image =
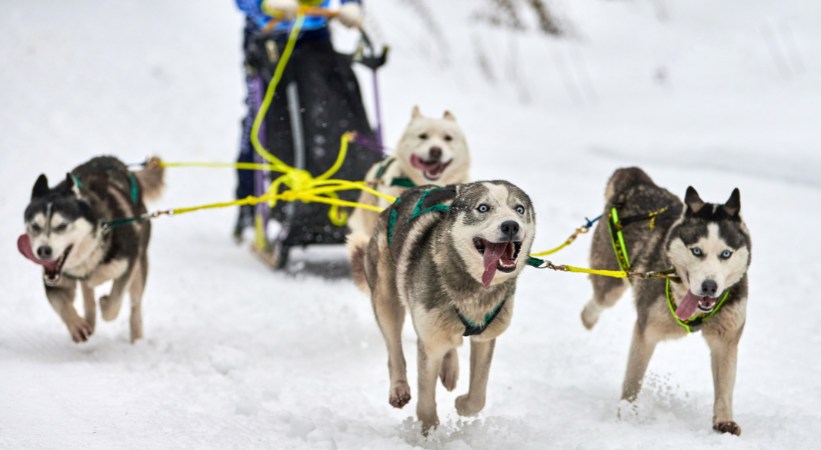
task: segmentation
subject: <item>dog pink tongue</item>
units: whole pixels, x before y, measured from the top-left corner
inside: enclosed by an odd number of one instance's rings
[[[22,255],[34,262],[45,267],[47,271],[48,270],[53,271],[57,268],[58,262],[57,260],[51,261],[44,261],[37,258],[33,253],[31,247],[29,238],[27,234],[22,234],[18,239],[17,243],[18,249]]]
[[[482,281],[485,288],[488,288],[495,275],[497,268],[499,259],[502,257],[509,243],[494,243],[486,242],[483,256],[484,258],[484,271],[482,277]]]
[[[699,301],[703,298],[693,294],[688,290],[686,295],[680,302],[675,312],[676,316],[682,320],[686,320],[690,318],[695,312],[698,307]]]

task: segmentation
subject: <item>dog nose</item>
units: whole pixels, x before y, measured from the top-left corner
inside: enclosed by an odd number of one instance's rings
[[[37,252],[38,257],[42,259],[46,258],[50,258],[52,254],[52,250],[50,246],[40,246],[42,247],[38,247]]]
[[[441,159],[442,155],[442,150],[439,146],[434,146],[429,149],[429,155],[430,159],[434,160],[438,160]]]
[[[702,283],[701,288],[702,294],[706,296],[715,297],[717,291],[717,287],[718,287],[716,282],[712,280],[707,280]]]
[[[520,228],[519,224],[515,221],[510,220],[502,223],[500,227],[502,234],[506,237],[511,240],[516,236]]]

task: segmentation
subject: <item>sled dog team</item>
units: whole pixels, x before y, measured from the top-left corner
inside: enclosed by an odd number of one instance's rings
[[[513,313],[517,277],[527,264],[534,238],[536,217],[532,201],[525,192],[507,181],[469,182],[470,157],[465,137],[450,111],[439,118],[424,117],[416,107],[394,153],[370,169],[365,180],[380,191],[398,198],[393,205],[364,192],[359,202],[385,207],[379,214],[357,209],[351,217],[348,244],[354,283],[370,295],[374,313],[388,350],[389,404],[400,409],[412,399],[401,336],[406,313],[418,337],[416,411],[425,433],[438,424],[435,394],[438,379],[447,390],[455,389],[459,374],[457,348],[466,336],[471,343],[468,392],[456,398],[457,414],[472,417],[483,409],[496,338],[508,328]],[[657,342],[700,331],[709,346],[715,393],[713,428],[721,433],[741,434],[731,411],[738,344],[745,322],[751,239],[741,216],[740,193],[736,188],[725,203],[706,203],[691,186],[682,200],[657,184],[639,168],[618,169],[606,184],[604,214],[593,233],[589,264],[598,269],[646,271],[674,268],[678,280],[636,279],[632,281],[637,313],[621,399],[634,401]],[[153,158],[143,170],[133,172],[114,157],[97,157],[75,168],[53,188],[43,174],[36,180],[25,216],[26,233],[18,238],[19,251],[42,267],[46,296],[76,342],[86,341],[94,331],[97,305],[94,288],[113,279],[111,291],[98,299],[103,319],[112,320],[118,315],[126,291],[130,297],[131,342],[142,337],[141,301],[148,271],[147,251],[151,221],[121,220],[147,213],[144,201],[158,197],[163,184],[163,169]],[[605,309],[614,305],[630,285],[630,280],[591,276],[593,295],[580,314],[583,325],[591,330]],[[82,293],[84,312],[79,316],[73,305],[78,284]],[[649,219],[648,212],[664,211]]]

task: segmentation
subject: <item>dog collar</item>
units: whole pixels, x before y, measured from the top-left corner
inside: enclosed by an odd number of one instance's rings
[[[705,321],[717,313],[727,299],[730,291],[728,288],[723,295],[712,311],[703,315],[683,321],[676,316],[675,311],[676,307],[670,288],[670,279],[665,279],[665,291],[668,307],[675,321],[686,330],[688,334],[698,330],[696,327],[698,327]]]
[[[454,308],[458,317],[465,327],[465,330],[462,336],[471,336],[481,334],[493,321],[496,318],[506,302],[506,299],[500,303],[491,311],[486,314],[482,324],[478,324],[468,319],[462,315],[458,308],[454,306]]]

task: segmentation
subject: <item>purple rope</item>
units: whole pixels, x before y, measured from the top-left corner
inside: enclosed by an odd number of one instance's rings
[[[369,150],[382,154],[388,149],[379,143],[363,135],[364,134],[357,133],[353,141]]]
[[[250,85],[253,109],[255,115],[260,109],[262,102],[262,92],[263,84],[261,75],[255,75]],[[254,192],[255,196],[260,196],[266,193],[266,179],[264,170],[256,170],[254,173]],[[256,215],[262,215],[264,229],[267,229],[267,225],[269,220],[269,208],[266,202],[261,202],[256,205]],[[261,144],[265,146],[265,121],[263,120],[260,127],[258,136]],[[261,155],[254,149],[252,144],[252,150],[254,150],[254,162],[259,163],[265,163]]]

